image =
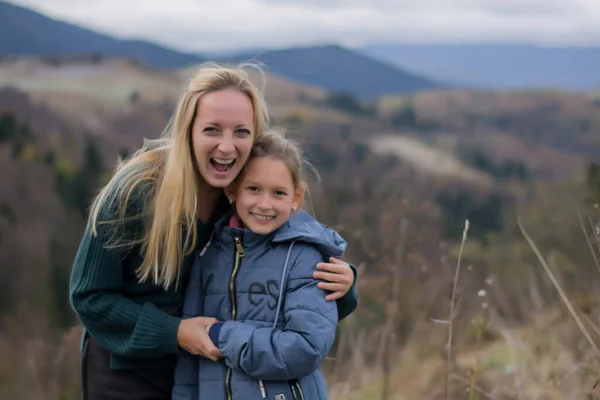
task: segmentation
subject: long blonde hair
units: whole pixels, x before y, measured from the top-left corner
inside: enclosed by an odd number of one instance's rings
[[[151,278],[153,283],[167,289],[172,285],[178,283],[184,256],[190,254],[196,247],[197,236],[196,231],[199,184],[204,181],[198,171],[192,155],[191,142],[191,131],[198,101],[203,94],[232,88],[250,97],[254,112],[254,141],[258,140],[269,125],[269,115],[262,93],[250,80],[244,68],[255,65],[243,64],[233,68],[211,63],[201,65],[181,97],[172,118],[159,139],[147,142],[128,160],[118,164],[115,174],[94,200],[91,210],[92,232],[97,235],[97,223],[107,223],[123,227],[133,219],[142,223],[143,229],[137,237],[128,238],[124,229],[109,246],[140,246],[143,261],[136,272],[140,282]],[[117,220],[99,220],[103,209],[114,209],[119,211]],[[142,210],[129,210],[131,196],[142,197]]]

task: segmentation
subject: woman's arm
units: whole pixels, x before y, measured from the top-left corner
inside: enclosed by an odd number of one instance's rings
[[[310,269],[323,259],[321,255],[313,246],[306,246],[299,254],[290,271],[287,282],[283,312],[285,321],[284,329],[260,328],[236,321],[230,321],[214,324],[210,329],[210,336],[217,345],[228,367],[239,370],[256,379],[273,380],[283,380],[296,379],[306,375],[317,369],[331,348],[335,338],[337,318],[337,309],[336,304],[325,300],[325,292],[317,287],[318,281],[311,277]]]
[[[336,300],[338,311],[339,320],[343,320],[355,310],[358,304],[358,293],[356,285],[357,277],[357,271],[355,267],[341,260],[331,257],[329,263],[321,262],[316,265],[320,271],[313,272],[313,278],[325,281],[318,284],[319,288],[332,292],[326,296],[326,300]]]
[[[178,345],[195,355],[202,355],[213,360],[218,359],[219,353],[203,329],[205,325],[214,322],[214,319],[199,317],[182,320],[163,311],[150,302],[139,304],[123,296],[123,271],[122,260],[125,252],[115,248],[107,249],[104,244],[110,238],[114,228],[106,224],[97,224],[97,235],[92,234],[91,223],[89,221],[75,259],[70,281],[70,302],[76,314],[88,333],[110,352],[127,357],[143,357],[148,358],[177,353]],[[119,215],[116,205],[102,207],[98,217],[98,221],[108,221],[118,219]],[[138,204],[132,204],[130,209],[137,210]]]
[[[84,327],[104,348],[116,354],[133,357],[152,357],[176,353],[178,348],[177,343],[177,332],[181,319],[170,315],[149,302],[139,304],[123,296],[123,279],[122,260],[125,252],[116,248],[109,249],[104,248],[113,228],[106,224],[97,224],[97,235],[93,235],[91,222],[88,223],[75,259],[70,281],[70,300],[73,308]],[[105,206],[99,213],[98,221],[113,220],[119,217],[116,207]]]

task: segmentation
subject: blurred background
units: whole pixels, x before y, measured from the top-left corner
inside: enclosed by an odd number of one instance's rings
[[[339,324],[338,341],[324,365],[332,399],[599,399],[600,344],[600,210],[600,2],[593,0],[369,0],[228,0],[214,1],[20,0],[0,3],[0,399],[63,400],[79,399],[80,327],[68,303],[68,278],[86,221],[90,201],[113,171],[118,157],[128,157],[147,138],[158,138],[197,65],[206,60],[230,63],[252,60],[265,64],[266,79],[253,73],[254,82],[264,88],[274,123],[288,127],[319,171],[322,181],[312,187],[314,210],[318,219],[337,228],[350,244],[345,259],[359,266],[360,305],[354,314]]]

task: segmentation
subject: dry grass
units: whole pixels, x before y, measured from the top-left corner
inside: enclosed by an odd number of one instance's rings
[[[165,72],[155,71],[124,60],[107,60],[95,63],[85,60],[66,62],[58,66],[44,63],[36,59],[18,59],[14,61],[6,60],[0,63],[0,86],[10,85],[31,93],[55,93],[76,94],[118,107],[128,103],[133,92],[137,91],[149,101],[159,101],[166,97],[176,96],[184,87],[184,82],[175,74]]]
[[[19,309],[20,316],[5,318],[0,323],[2,330],[0,337],[0,353],[2,357],[0,361],[0,399],[62,400],[75,400],[80,398],[79,345],[81,334],[81,327],[75,327],[61,335],[50,327],[46,316],[34,313],[25,306]]]
[[[166,99],[175,100],[185,88],[198,66],[192,66],[173,72],[153,70],[125,60],[111,59],[95,62],[88,60],[65,60],[59,65],[49,64],[34,58],[23,58],[15,60],[4,60],[0,62],[0,86],[13,86],[34,95],[51,106],[56,105],[62,111],[69,112],[69,106],[108,107],[114,110],[121,110],[130,104],[133,93],[138,93],[140,101],[151,102],[161,102]],[[299,84],[278,76],[268,74],[262,75],[249,69],[251,80],[260,88],[264,88],[267,99],[276,109],[282,106],[298,105],[301,99],[316,101],[322,99],[326,93],[321,89]]]
[[[415,328],[405,346],[396,350],[396,367],[392,370],[387,389],[380,369],[361,367],[364,384],[357,386],[350,384],[355,378],[331,385],[332,399],[339,399],[514,399],[525,400],[600,399],[600,353],[596,343],[600,336],[600,327],[596,324],[600,317],[600,302],[592,300],[583,306],[570,297],[561,284],[562,279],[545,259],[532,237],[519,219],[518,226],[549,280],[559,295],[562,304],[548,303],[540,306],[544,311],[532,313],[531,320],[516,325],[497,311],[485,289],[466,297],[459,287],[471,278],[468,273],[460,274],[460,256],[455,272],[452,293],[450,321],[449,338],[445,341],[438,336],[428,336],[425,332],[436,332],[436,324],[420,324]],[[580,216],[586,239],[596,262],[600,246],[597,224],[592,218],[587,220]],[[454,304],[458,296],[457,308],[476,304],[478,310],[471,315],[469,324],[464,324],[464,319],[455,321]],[[357,348],[366,348],[369,334],[360,337]],[[500,291],[511,292],[510,287],[494,289]],[[454,334],[461,339],[459,343],[453,343]],[[431,352],[432,348],[439,348],[439,352]],[[350,376],[355,377],[358,373],[352,372]],[[443,353],[444,344],[448,351]]]
[[[492,182],[490,177],[484,173],[468,166],[467,166],[454,156],[426,144],[420,140],[406,135],[398,135],[400,134],[388,135],[380,134],[373,138],[370,142],[372,150],[380,154],[393,154],[414,166],[418,170],[430,174],[443,177],[453,178],[485,186],[489,186]]]

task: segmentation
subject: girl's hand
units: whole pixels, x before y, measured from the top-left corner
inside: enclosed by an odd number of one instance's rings
[[[207,331],[213,323],[217,322],[216,318],[202,317],[193,317],[195,318],[184,319],[180,324],[177,334],[177,341],[179,346],[193,355],[201,355],[213,361],[218,361],[221,357],[220,351],[216,348],[208,335]]]
[[[344,296],[352,286],[355,278],[352,270],[348,263],[330,256],[330,263],[318,263],[317,268],[321,270],[313,273],[313,278],[325,281],[317,283],[319,288],[333,292],[326,296],[326,300],[336,300]]]

